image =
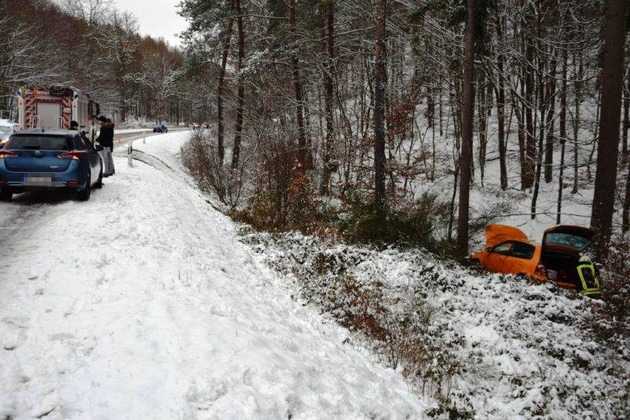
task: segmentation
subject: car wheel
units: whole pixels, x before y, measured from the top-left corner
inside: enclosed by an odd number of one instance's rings
[[[95,188],[100,189],[103,187],[103,167],[101,164],[101,168],[99,173],[99,177],[97,181],[94,186]]]
[[[83,190],[79,190],[77,195],[79,200],[82,201],[89,201],[91,194],[91,179],[88,175],[88,178],[86,186]]]
[[[0,189],[0,201],[8,202],[12,201],[12,198],[13,194],[9,191],[5,189]]]

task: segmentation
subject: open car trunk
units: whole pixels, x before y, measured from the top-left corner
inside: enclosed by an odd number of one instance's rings
[[[547,271],[547,277],[561,286],[575,288],[579,290],[585,289],[580,277],[580,273],[586,279],[590,279],[595,282],[595,273],[591,263],[585,264],[589,267],[584,267],[582,261],[582,253],[591,246],[594,234],[593,231],[587,228],[574,226],[557,226],[546,231],[543,238],[541,254],[541,262]],[[585,287],[588,289],[592,287]]]

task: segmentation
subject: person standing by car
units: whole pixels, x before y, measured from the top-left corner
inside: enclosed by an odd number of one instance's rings
[[[111,119],[101,116],[98,120],[100,121],[101,125],[99,136],[96,140],[103,148],[102,155],[105,167],[104,174],[107,177],[115,174],[115,169],[112,155],[114,144],[114,130],[115,126]]]

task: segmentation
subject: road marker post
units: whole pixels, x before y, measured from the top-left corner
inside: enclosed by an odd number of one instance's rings
[[[133,142],[130,142],[128,146],[128,165],[129,167],[133,167]]]

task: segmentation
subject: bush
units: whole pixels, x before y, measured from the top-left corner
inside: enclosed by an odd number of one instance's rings
[[[320,214],[321,203],[316,197],[316,193],[311,182],[310,178],[304,175],[298,175],[292,181],[289,187],[288,193],[287,212],[287,221],[290,228],[306,233],[310,233],[314,225],[323,220]]]
[[[221,202],[233,210],[239,205],[243,191],[243,176],[245,169],[244,164],[238,170],[233,170],[220,161],[218,150],[211,140],[209,136],[200,131],[193,135],[190,142],[182,148],[182,160],[184,165],[197,182],[201,190],[207,192],[214,193]]]
[[[605,305],[595,305],[594,310],[599,315],[594,327],[601,338],[608,340],[613,338],[626,339],[630,338],[630,261],[628,257],[630,253],[630,242],[621,237],[611,243],[609,256],[603,265],[601,273],[601,279],[603,283],[602,299]]]
[[[438,243],[435,233],[436,226],[448,219],[448,207],[444,204],[439,202],[436,195],[426,193],[408,208],[400,209],[386,209],[385,223],[381,222],[379,211],[373,204],[365,204],[367,200],[357,196],[352,197],[349,201],[349,217],[341,223],[341,231],[349,242],[374,244],[378,246],[389,244],[395,244],[401,246],[419,246],[431,250],[438,250]]]
[[[250,200],[246,208],[242,210],[235,209],[230,213],[230,217],[242,223],[248,224],[257,230],[275,231],[279,223],[279,215],[273,202],[273,197],[271,193],[267,192],[261,192],[254,195]]]
[[[292,179],[286,192],[286,198],[277,192],[261,191],[253,195],[245,209],[232,211],[231,215],[234,219],[250,225],[258,230],[277,232],[298,231],[307,234],[325,232],[334,222],[335,217],[331,209],[326,207],[318,198],[310,179],[303,175],[297,175]]]

